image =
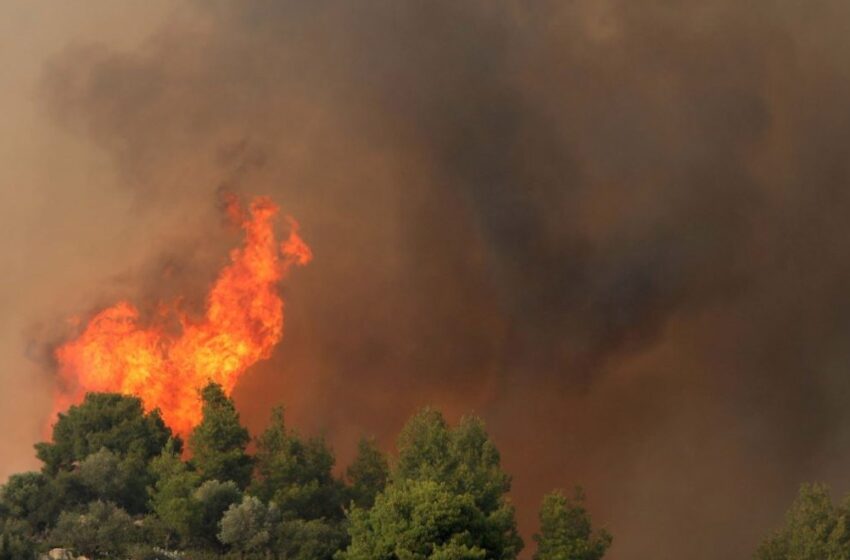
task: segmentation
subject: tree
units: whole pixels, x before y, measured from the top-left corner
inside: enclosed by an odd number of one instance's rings
[[[171,431],[164,423],[157,409],[145,414],[140,398],[110,393],[87,393],[82,404],[70,407],[67,413],[60,414],[53,428],[52,441],[36,444],[37,457],[44,463],[45,474],[55,475],[59,470],[70,470],[80,461],[104,448],[123,458],[132,455],[145,463],[160,452],[165,444],[172,436]]]
[[[59,486],[69,486],[64,479],[59,481],[51,479],[42,473],[36,472],[28,472],[12,475],[0,490],[0,503],[9,517],[26,522],[33,532],[41,531],[53,523],[61,510],[62,502],[66,494]]]
[[[37,547],[30,531],[29,525],[25,521],[9,517],[5,519],[0,518],[0,560],[25,560],[35,558]]]
[[[456,429],[450,429],[440,413],[432,409],[425,409],[412,417],[400,434],[398,442],[399,455],[397,466],[386,489],[376,497],[374,505],[369,511],[355,509],[349,514],[351,543],[341,558],[348,560],[411,558],[420,559],[477,559],[512,560],[523,546],[517,531],[513,508],[507,500],[506,494],[510,488],[510,478],[501,470],[499,454],[478,418],[465,418]]]
[[[56,527],[51,533],[48,539],[51,545],[71,549],[83,555],[98,558],[117,558],[125,556],[130,545],[138,541],[138,529],[128,514],[122,509],[108,502],[98,501],[91,503],[82,513],[72,512],[63,512],[60,516]]]
[[[511,485],[511,478],[501,469],[499,452],[490,439],[481,420],[474,417],[464,417],[456,428],[450,429],[442,415],[438,411],[426,408],[412,417],[403,429],[398,440],[399,455],[397,468],[392,475],[392,484],[399,484],[408,481],[434,481],[444,485],[447,490],[458,495],[470,495],[487,522],[481,527],[482,535],[481,546],[486,550],[488,558],[514,558],[522,548],[523,544],[516,527],[514,509],[506,497]]]
[[[241,502],[242,494],[233,481],[221,482],[214,479],[203,483],[194,493],[192,498],[197,505],[197,514],[195,518],[195,525],[192,531],[194,538],[209,547],[217,547],[221,544],[217,537],[221,519],[230,506]]]
[[[0,490],[0,503],[5,514],[10,517],[27,521],[33,527],[38,527],[42,518],[40,511],[44,503],[50,481],[46,476],[38,472],[26,472],[12,475]]]
[[[390,485],[383,493],[377,496],[374,506],[369,510],[355,509],[350,514],[350,529],[351,545],[337,557],[341,560],[395,560],[400,558],[422,560],[482,560],[486,558],[504,558],[513,556],[498,556],[485,549],[486,515],[476,506],[473,495],[455,493],[444,484],[431,480],[414,480]]]
[[[241,503],[231,505],[222,518],[220,526],[219,540],[239,552],[241,558],[246,553],[268,550],[274,545],[275,529],[280,520],[276,508],[267,506],[255,496],[245,496]]]
[[[257,438],[256,466],[256,477],[250,492],[267,502],[274,501],[284,517],[307,519],[343,519],[343,485],[333,477],[332,471],[335,459],[322,438],[314,438],[304,441],[293,431],[287,429],[284,420],[283,409],[278,407],[273,412],[270,426]]]
[[[239,423],[239,415],[232,400],[225,394],[220,384],[211,383],[201,390],[202,406],[202,420],[189,437],[189,443],[193,456],[192,461],[204,479],[224,481],[233,480],[241,490],[249,484],[252,468],[252,461],[246,450],[250,437],[248,431]]]
[[[451,435],[447,423],[440,412],[426,407],[409,419],[399,435],[397,445],[399,454],[398,463],[392,477],[395,481],[412,480],[447,480],[456,469],[456,459],[451,452]]]
[[[356,506],[366,509],[371,508],[377,495],[385,488],[389,474],[389,468],[387,460],[383,453],[378,449],[374,440],[362,438],[359,443],[357,456],[345,473],[351,486],[350,491],[351,498]]]
[[[455,429],[449,429],[443,417],[438,411],[426,408],[412,417],[400,433],[398,445],[399,453],[398,466],[394,474],[394,480],[436,480],[444,483],[459,493],[469,492],[474,496],[478,505],[486,511],[492,511],[504,506],[504,497],[511,487],[511,477],[501,470],[499,453],[487,433],[482,421],[475,417],[465,417]]]
[[[850,505],[847,501],[839,506],[834,505],[826,485],[813,484],[802,486],[796,499],[787,513],[784,527],[777,531],[761,544],[755,556],[756,560],[845,560],[850,558]]]
[[[295,519],[283,522],[279,527],[276,550],[285,560],[333,560],[336,552],[345,548],[348,543],[348,534],[344,524],[329,522],[319,519],[309,520]]]
[[[534,537],[538,547],[533,560],[600,560],[608,549],[613,538],[604,530],[594,534],[589,516],[583,504],[585,494],[577,487],[574,499],[570,500],[557,490],[545,496],[540,511],[540,533]]]
[[[169,530],[164,546],[170,546],[172,537],[176,535],[187,541],[191,539],[194,528],[198,526],[201,513],[192,495],[202,482],[199,474],[191,470],[188,465],[181,460],[177,452],[175,443],[171,441],[166,446],[162,454],[151,462],[150,469],[156,481],[153,487],[149,489],[151,508],[159,520]]]
[[[90,493],[93,500],[111,501],[128,511],[132,513],[144,513],[147,509],[146,488],[151,482],[146,464],[134,453],[122,458],[105,448],[99,451],[90,455],[80,462],[78,471],[79,479]]]

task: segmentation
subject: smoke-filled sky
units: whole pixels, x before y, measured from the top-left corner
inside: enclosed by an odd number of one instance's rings
[[[43,436],[55,375],[49,351],[69,333],[68,316],[84,316],[123,297],[144,304],[184,294],[196,305],[239,237],[223,225],[220,193],[267,194],[299,220],[316,259],[285,282],[286,335],[271,360],[254,367],[235,390],[238,406],[253,432],[261,429],[273,404],[284,402],[291,422],[306,433],[326,433],[344,464],[361,434],[375,434],[388,450],[406,416],[422,404],[436,404],[452,418],[471,411],[484,417],[514,478],[513,497],[530,554],[537,504],[552,487],[585,486],[594,518],[616,536],[610,559],[746,558],[766,531],[778,524],[800,481],[824,480],[845,491],[850,470],[850,189],[850,4],[843,0],[661,1],[602,0],[540,1],[295,0],[119,3],[98,0],[86,3],[10,2],[0,5],[0,123],[0,254],[5,265],[0,295],[0,477],[33,466],[31,444]]]

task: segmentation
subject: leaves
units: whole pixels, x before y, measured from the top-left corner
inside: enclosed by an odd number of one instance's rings
[[[308,519],[343,519],[344,492],[342,483],[333,477],[332,469],[336,459],[320,437],[303,441],[296,432],[286,429],[282,408],[275,408],[270,425],[257,440],[256,465],[256,477],[249,491],[265,501],[274,501],[284,517]]]
[[[806,484],[801,487],[798,496],[787,513],[785,526],[769,537],[759,548],[755,556],[756,560],[850,560],[850,508],[847,500],[842,504],[837,506],[833,504],[827,486],[819,484]]]
[[[72,549],[84,555],[99,558],[116,558],[124,555],[130,544],[138,540],[139,531],[128,514],[122,509],[108,502],[97,501],[91,503],[83,512],[63,512],[60,516],[56,527],[49,536],[49,542],[54,546]]]
[[[611,535],[604,530],[594,534],[589,516],[583,504],[584,495],[580,487],[571,501],[557,490],[545,496],[540,511],[540,533],[534,537],[539,546],[533,560],[601,560],[612,541]]]
[[[499,455],[479,418],[464,418],[458,427],[451,429],[438,411],[426,408],[413,416],[400,434],[398,444],[399,453],[398,464],[391,476],[391,483],[375,500],[374,506],[368,511],[356,509],[350,513],[351,546],[339,557],[344,560],[388,559],[487,558],[506,560],[514,559],[523,546],[517,531],[513,508],[505,497],[510,487],[510,479],[501,469]]]
[[[357,456],[346,471],[346,476],[351,485],[350,494],[352,500],[357,507],[364,508],[371,508],[377,495],[385,488],[389,475],[389,466],[386,458],[377,447],[374,441],[364,438],[359,441]]]
[[[253,467],[251,458],[245,450],[250,440],[249,432],[239,423],[239,415],[232,400],[226,396],[221,386],[211,382],[200,392],[203,403],[202,412],[202,420],[189,437],[189,445],[193,455],[193,461],[199,473],[207,480],[213,479],[223,481],[232,480],[241,488],[245,488],[249,483]]]
[[[171,430],[166,426],[157,410],[145,414],[140,398],[110,393],[88,393],[82,404],[70,407],[67,413],[60,415],[53,428],[52,442],[36,444],[37,457],[44,462],[44,469],[47,474],[55,475],[59,470],[70,470],[80,461],[104,448],[121,457],[134,456],[145,462],[159,454],[165,444],[172,436]]]
[[[523,545],[517,531],[514,509],[507,497],[512,479],[502,470],[500,455],[480,418],[463,418],[457,426],[450,426],[439,411],[427,408],[414,415],[399,435],[394,469],[373,440],[362,439],[343,480],[334,475],[335,456],[322,437],[303,438],[285,424],[282,407],[274,410],[270,426],[257,438],[255,456],[248,455],[249,432],[240,424],[238,411],[221,386],[211,383],[201,391],[203,419],[189,438],[190,459],[182,457],[182,442],[164,426],[158,412],[145,413],[138,398],[95,393],[60,417],[54,429],[54,441],[36,446],[44,465],[43,471],[13,475],[0,491],[0,558],[24,558],[37,548],[59,546],[96,558],[214,557],[224,555],[275,556],[296,560],[515,560]],[[598,560],[611,542],[606,532],[593,534],[583,506],[553,494],[544,503],[538,560]],[[832,524],[828,537],[841,541],[843,525]]]

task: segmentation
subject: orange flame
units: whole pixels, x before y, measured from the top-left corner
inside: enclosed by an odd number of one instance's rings
[[[278,208],[269,198],[254,199],[246,215],[234,198],[228,201],[227,213],[245,232],[244,246],[230,253],[230,264],[222,270],[207,296],[205,316],[193,322],[174,305],[160,304],[160,314],[151,326],[140,326],[138,308],[123,300],[95,315],[77,338],[59,347],[56,352],[61,378],[66,388],[56,399],[57,411],[81,400],[86,391],[118,392],[139,396],[148,410],[159,408],[167,425],[185,437],[202,418],[198,390],[209,381],[220,383],[228,394],[249,366],[268,357],[283,335],[283,303],[276,286],[293,264],[306,265],[312,258],[312,252],[298,234],[298,223],[289,217],[290,236],[278,246],[273,227]],[[181,327],[178,334],[166,327],[166,318],[173,313],[179,318]]]

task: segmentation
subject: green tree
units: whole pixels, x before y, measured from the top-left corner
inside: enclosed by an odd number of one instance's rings
[[[220,384],[210,383],[200,392],[203,403],[202,412],[202,420],[189,437],[189,445],[193,455],[192,461],[205,480],[233,481],[241,488],[245,488],[250,480],[252,469],[252,461],[246,450],[250,437],[248,431],[239,423],[239,415],[232,400],[225,394]]]
[[[146,487],[152,482],[146,465],[135,453],[122,458],[105,448],[101,450],[88,456],[80,462],[78,472],[80,481],[90,493],[93,500],[111,501],[131,513],[143,513],[147,510]]]
[[[279,523],[279,514],[274,506],[267,506],[255,496],[245,496],[241,503],[231,505],[222,517],[220,525],[219,540],[240,553],[240,557],[244,557],[245,553],[268,551],[274,546],[276,528]]]
[[[176,535],[185,541],[191,540],[195,529],[200,523],[201,512],[193,496],[201,483],[200,475],[183,462],[177,452],[177,447],[173,441],[167,444],[162,454],[151,462],[150,469],[156,482],[149,490],[151,508],[160,522],[167,530],[164,546],[168,549]]]
[[[407,481],[434,481],[444,485],[447,490],[456,494],[471,496],[475,505],[481,512],[486,522],[481,528],[482,534],[481,546],[486,550],[488,558],[514,559],[523,546],[516,527],[514,509],[507,499],[512,479],[501,469],[499,452],[489,437],[482,421],[475,417],[464,417],[456,428],[450,429],[442,415],[438,411],[426,408],[413,416],[402,430],[398,442],[398,465],[392,476],[392,484],[398,484]]]
[[[383,453],[378,449],[374,440],[362,438],[359,443],[357,456],[345,473],[350,485],[350,497],[356,506],[366,509],[371,508],[377,495],[385,488],[389,475],[389,468],[387,460]]]
[[[318,519],[310,520],[294,519],[283,522],[278,529],[276,552],[283,558],[287,560],[332,560],[337,551],[344,549],[348,543],[348,535],[345,525]]]
[[[464,418],[458,427],[451,430],[440,413],[432,409],[424,409],[412,417],[400,434],[398,442],[399,457],[389,485],[375,500],[374,506],[367,511],[357,508],[350,512],[351,545],[340,557],[346,560],[363,560],[367,558],[456,559],[486,558],[496,560],[512,560],[523,547],[516,528],[514,510],[505,497],[510,488],[510,478],[501,470],[499,454],[478,418]]]
[[[140,398],[110,393],[88,393],[82,404],[70,407],[67,413],[60,414],[53,428],[52,441],[36,444],[37,457],[44,463],[44,472],[53,476],[60,470],[70,470],[80,461],[104,448],[123,458],[132,455],[145,463],[160,452],[165,444],[172,436],[171,430],[164,424],[158,410],[145,414]]]
[[[217,537],[219,530],[219,524],[224,514],[231,505],[241,503],[242,493],[233,481],[221,482],[214,479],[203,483],[194,493],[192,497],[196,505],[197,513],[192,533],[195,540],[211,548],[219,547],[221,544]]]
[[[35,558],[37,547],[29,526],[25,521],[10,517],[4,519],[0,518],[0,560],[27,560]]]
[[[796,499],[786,515],[785,526],[773,534],[761,544],[755,555],[756,560],[850,560],[850,504],[848,500],[837,506],[833,504],[828,488],[824,485],[812,484],[802,486]]]
[[[10,476],[7,482],[0,489],[0,505],[7,516],[28,522],[33,528],[38,528],[43,518],[41,511],[49,493],[50,479],[43,474],[38,472],[25,472]]]
[[[584,495],[581,489],[577,487],[574,499],[570,500],[557,490],[545,496],[539,513],[540,523],[540,533],[533,538],[539,544],[533,560],[601,560],[613,540],[610,534],[603,530],[594,534],[588,513],[584,506]]]
[[[92,503],[82,512],[63,512],[60,516],[56,527],[51,533],[47,541],[53,546],[69,548],[85,556],[99,558],[117,558],[124,557],[129,547],[138,541],[138,530],[131,518],[124,510],[108,502],[97,501]]]
[[[393,484],[377,497],[374,505],[370,510],[354,509],[350,514],[350,529],[351,545],[337,557],[341,560],[395,560],[399,559],[422,560],[478,560],[507,557],[489,553],[485,547],[486,517],[476,505],[473,495],[455,493],[444,484],[431,480],[418,480]]]
[[[398,466],[394,474],[394,480],[435,480],[446,484],[452,489],[460,493],[470,493],[475,497],[477,505],[487,512],[493,511],[505,505],[504,496],[511,488],[511,478],[501,470],[499,452],[489,437],[482,421],[475,417],[465,417],[455,429],[450,429],[439,411],[427,408],[412,417],[400,434],[398,444],[399,453]]]
[[[342,519],[344,495],[341,482],[333,477],[332,471],[335,459],[322,438],[314,438],[304,441],[293,431],[287,429],[284,420],[283,409],[278,407],[273,411],[271,423],[257,440],[256,463],[256,476],[250,492],[267,502],[273,501],[285,517],[305,519]]]
[[[69,473],[63,473],[63,477],[57,480],[38,472],[27,472],[12,475],[0,490],[0,503],[8,516],[26,522],[33,532],[40,532],[54,523],[65,501],[77,502],[77,500],[68,500],[68,496],[72,494],[76,495],[80,494],[70,489],[77,490],[74,486],[75,478]]]
[[[393,473],[394,481],[413,480],[437,480],[446,481],[451,478],[456,470],[456,457],[451,453],[452,443],[450,430],[441,413],[435,409],[425,408],[409,419],[399,435],[397,445],[399,454],[397,465]]]

